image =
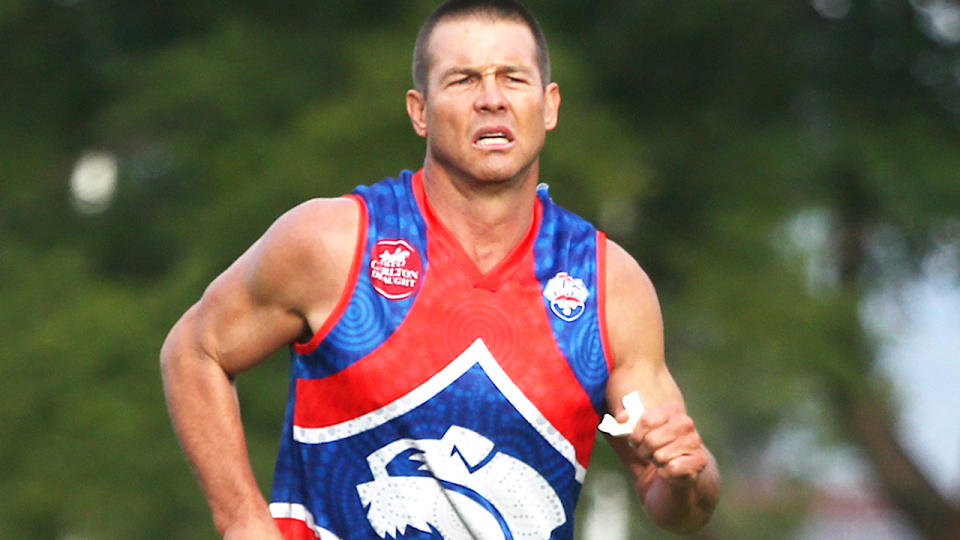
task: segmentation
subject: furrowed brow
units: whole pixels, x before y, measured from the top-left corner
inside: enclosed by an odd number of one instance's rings
[[[441,80],[447,80],[453,77],[460,76],[479,76],[480,72],[475,69],[463,67],[457,67],[446,70],[441,76]]]
[[[454,76],[481,76],[485,73],[475,68],[465,67],[460,66],[449,69],[442,74],[442,81]],[[528,69],[517,65],[509,64],[494,67],[492,71],[497,74],[512,74],[516,73],[527,74],[533,73]]]

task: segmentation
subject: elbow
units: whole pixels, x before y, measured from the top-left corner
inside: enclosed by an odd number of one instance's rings
[[[164,377],[171,367],[176,357],[174,351],[176,348],[176,338],[175,336],[176,330],[175,326],[168,334],[163,342],[159,352],[159,362],[161,373]]]
[[[183,352],[185,340],[183,324],[188,315],[186,313],[172,328],[166,337],[160,349],[159,358],[159,362],[161,375],[165,384],[168,382],[168,377],[182,367],[180,360],[184,356]]]
[[[182,334],[175,325],[162,344],[159,356],[159,366],[162,385],[168,401],[171,399],[177,388],[184,379],[188,370],[185,360],[187,356],[183,351],[184,346]]]
[[[187,375],[196,364],[198,359],[211,358],[204,351],[197,336],[195,318],[193,314],[195,308],[191,308],[180,318],[167,335],[160,349],[159,358],[159,366],[164,387],[168,389],[173,384],[180,378]]]

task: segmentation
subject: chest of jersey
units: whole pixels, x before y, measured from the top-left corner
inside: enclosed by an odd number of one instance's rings
[[[608,368],[603,349],[598,303],[597,232],[567,216],[547,201],[540,201],[527,237],[495,270],[483,275],[470,265],[455,240],[434,220],[413,175],[407,175],[359,191],[366,212],[366,232],[351,291],[332,324],[308,344],[296,346],[285,438],[277,468],[272,508],[283,517],[304,514],[310,518],[292,519],[312,533],[335,538],[514,538],[568,538],[572,533],[572,513],[591,451]]]

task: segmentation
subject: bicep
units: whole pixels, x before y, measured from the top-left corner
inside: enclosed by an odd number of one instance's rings
[[[258,246],[255,245],[223,273],[214,280],[188,314],[192,322],[193,329],[192,334],[198,348],[219,363],[226,373],[234,375],[254,366],[276,350],[293,341],[303,333],[303,319],[289,306],[269,293],[262,282],[266,279],[259,274],[267,271],[258,255]]]
[[[645,407],[650,408],[670,402],[682,402],[682,396],[665,363],[664,352],[663,322],[658,299],[653,284],[634,259],[615,243],[608,241],[606,318],[610,349],[613,367],[607,384],[606,395],[608,409],[614,413],[621,409],[620,398],[631,391],[639,391]]]
[[[665,362],[662,314],[653,284],[634,258],[614,243],[608,240],[607,253],[606,316],[609,347],[613,365],[606,388],[606,406],[614,416],[623,409],[621,399],[625,395],[638,390],[646,410],[669,403],[683,403],[683,398]],[[630,474],[638,491],[643,495],[656,474],[653,465],[639,456],[629,445],[626,438],[606,437]]]
[[[345,284],[350,251],[357,232],[358,208],[355,202],[343,199],[311,201],[296,208],[282,217],[250,248],[210,284],[200,300],[184,317],[190,320],[188,333],[205,355],[214,358],[228,374],[236,374],[252,367],[277,350],[301,338],[311,330],[310,318],[317,320],[329,313]]]

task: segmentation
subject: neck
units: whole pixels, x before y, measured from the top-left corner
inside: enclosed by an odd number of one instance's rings
[[[534,213],[538,167],[535,162],[526,173],[505,181],[481,181],[474,179],[457,177],[427,160],[424,166],[423,182],[426,196],[432,210],[441,223],[450,231],[481,272],[487,273],[509,254],[512,249],[520,243],[529,229]]]

